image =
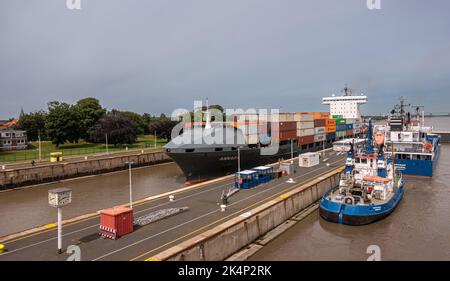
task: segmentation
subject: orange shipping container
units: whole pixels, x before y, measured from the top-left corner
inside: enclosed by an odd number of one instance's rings
[[[330,126],[334,126],[335,128],[336,124],[336,119],[326,119],[326,127]]]
[[[326,119],[330,117],[330,113],[326,112],[311,112],[312,115],[313,113],[314,119]]]
[[[336,126],[332,127],[328,127],[330,126],[326,127],[325,131],[327,132],[325,133],[332,133],[336,132]]]

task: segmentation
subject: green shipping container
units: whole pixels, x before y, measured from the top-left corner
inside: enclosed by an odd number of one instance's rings
[[[344,117],[341,115],[332,115],[332,118],[335,119],[341,119]]]
[[[346,123],[346,119],[340,118],[338,119],[336,119],[336,125],[345,125]]]

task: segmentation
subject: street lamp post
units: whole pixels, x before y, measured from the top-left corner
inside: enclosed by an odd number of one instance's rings
[[[154,136],[154,148],[156,149],[157,144],[156,143],[156,131],[155,129]]]
[[[240,173],[240,166],[241,168],[240,161],[240,146],[238,146],[238,173]]]
[[[41,157],[41,134],[39,129],[38,132],[38,139],[39,155],[39,160],[40,162],[42,158]]]
[[[106,154],[108,155],[109,154],[108,147],[108,135],[106,132],[105,136],[105,140]]]
[[[293,146],[293,139],[291,139],[291,161],[294,161],[294,157]]]
[[[323,142],[322,158],[323,161],[325,161],[325,139]]]
[[[131,172],[132,168],[132,164],[134,164],[134,162],[130,161],[129,161],[125,163],[129,165],[129,188],[130,204],[129,203],[131,209],[132,207],[133,209],[132,204],[132,176]]]
[[[238,188],[240,189],[241,184],[240,181],[241,183],[240,174],[241,169],[240,158],[240,146],[237,147],[238,153],[238,173],[237,177],[238,181]]]

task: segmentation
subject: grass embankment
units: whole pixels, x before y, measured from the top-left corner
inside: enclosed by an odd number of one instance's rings
[[[63,158],[69,156],[85,156],[102,153],[106,153],[106,148],[105,144],[98,144],[81,141],[78,143],[66,143],[57,147],[49,141],[41,141],[41,149],[42,161],[49,161],[50,153],[52,152],[59,151],[63,152]],[[39,159],[38,141],[28,142],[28,149],[24,150],[14,151],[0,152],[0,163],[37,160]],[[128,146],[128,151],[136,151],[144,149],[147,150],[154,149],[155,143],[154,136],[150,135],[143,135],[138,137],[137,143],[130,145],[108,145],[108,152],[112,154],[115,153],[122,153],[127,151],[126,149]],[[168,141],[164,139],[156,139],[156,147],[161,148]]]

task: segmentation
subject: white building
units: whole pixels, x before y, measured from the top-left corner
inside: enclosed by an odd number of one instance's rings
[[[345,87],[343,96],[335,96],[327,97],[323,98],[323,104],[330,106],[330,115],[341,115],[347,119],[361,119],[360,105],[367,103],[368,99],[366,95],[355,96],[351,95],[351,92]]]

